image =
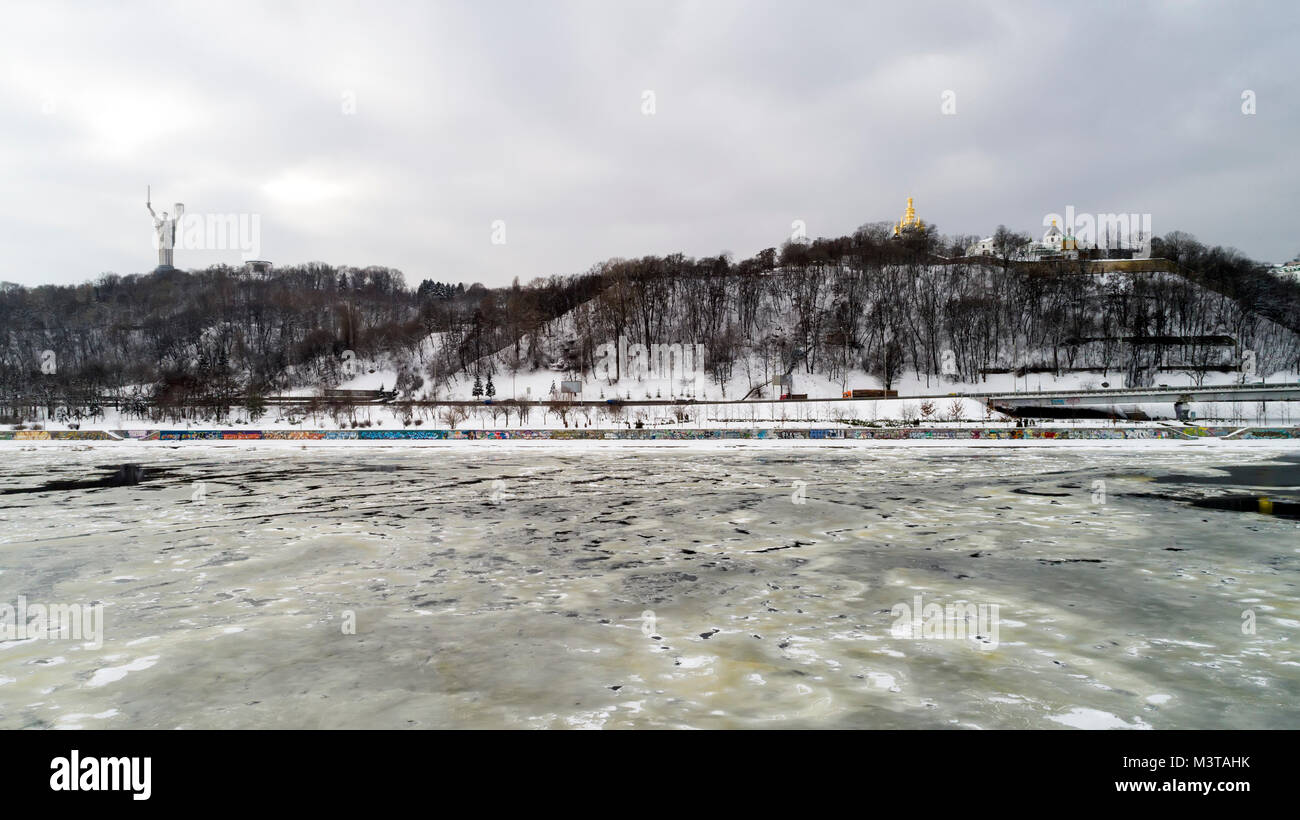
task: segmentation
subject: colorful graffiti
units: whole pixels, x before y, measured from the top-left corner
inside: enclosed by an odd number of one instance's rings
[[[1240,438],[1255,439],[1287,439],[1300,437],[1300,430],[1283,428],[1255,428],[1246,431],[1239,436]]]
[[[123,439],[136,440],[159,440],[160,431],[154,430],[119,430],[114,432],[115,435]]]
[[[494,440],[608,440],[661,441],[702,440],[1014,440],[1094,440],[1214,438],[1252,439],[1259,440],[1300,439],[1300,427],[1235,428],[1225,427],[1197,428],[1111,427],[1050,429],[1042,428],[879,428],[731,429],[696,429],[674,430],[651,429],[471,430],[404,429],[392,430],[220,430],[0,431],[0,441],[111,441],[243,441],[266,440],[396,441],[407,440],[443,441]]]
[[[113,440],[113,436],[106,431],[92,430],[94,431],[0,431],[0,440],[11,441],[47,441],[51,440],[62,441]]]
[[[439,430],[363,430],[358,432],[357,438],[365,440],[374,440],[378,439],[387,440],[395,439],[420,440],[443,439],[447,438],[447,431]]]

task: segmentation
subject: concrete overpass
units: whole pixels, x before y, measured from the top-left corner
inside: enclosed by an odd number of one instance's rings
[[[1011,392],[984,394],[966,394],[972,398],[977,398],[991,404],[1015,404],[1023,406],[1027,404],[1084,405],[1110,405],[1122,403],[1226,402],[1300,400],[1300,383],[1286,384],[1261,384],[1232,385],[1125,388],[1063,391]]]

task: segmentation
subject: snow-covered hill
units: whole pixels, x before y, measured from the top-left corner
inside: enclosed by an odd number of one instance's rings
[[[618,345],[609,290],[540,326],[513,344],[439,374],[429,362],[447,358],[450,333],[425,338],[421,354],[368,360],[339,386],[354,389],[393,388],[402,373],[423,369],[425,384],[411,398],[472,399],[476,375],[483,386],[490,377],[497,399],[557,398],[565,380],[581,383],[580,398],[733,400],[747,397],[773,398],[782,393],[834,398],[853,388],[895,389],[900,395],[995,390],[1045,390],[1110,386],[1225,384],[1266,376],[1285,381],[1296,377],[1300,343],[1296,333],[1174,273],[1065,275],[1043,281],[988,265],[886,267],[865,273],[842,266],[817,270],[776,270],[760,277],[670,284],[660,294],[654,333],[630,323],[624,328],[626,344],[703,344],[707,354],[703,379],[683,378],[680,373],[620,373],[618,378],[598,378],[601,344]],[[690,297],[723,289],[716,333],[700,333]],[[737,288],[756,290],[753,314],[746,321]],[[776,376],[788,376],[783,386],[773,385]]]

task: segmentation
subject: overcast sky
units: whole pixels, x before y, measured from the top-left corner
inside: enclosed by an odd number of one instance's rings
[[[0,279],[28,284],[81,282],[105,272],[147,272],[157,263],[144,199],[149,184],[159,213],[182,201],[189,215],[240,214],[260,219],[260,257],[282,265],[309,261],[399,267],[413,286],[423,278],[491,284],[583,271],[602,259],[666,253],[748,255],[786,240],[799,219],[812,237],[844,235],[864,222],[897,219],[907,196],[943,233],[988,234],[1000,223],[1038,235],[1047,213],[1150,213],[1156,235],[1178,228],[1268,262],[1300,254],[1297,2],[946,3],[560,2],[127,2],[118,3],[4,3],[0,72]],[[178,267],[240,262],[241,251],[178,249]],[[1255,114],[1242,113],[1246,90],[1253,91]],[[942,113],[947,91],[957,113]]]

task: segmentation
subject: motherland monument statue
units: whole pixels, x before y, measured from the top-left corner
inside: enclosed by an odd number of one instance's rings
[[[154,211],[151,204],[151,188],[147,186],[146,206],[154,220],[154,226],[156,237],[155,244],[158,250],[158,265],[157,270],[174,270],[173,255],[177,223],[184,214],[184,204],[177,202],[174,206],[174,216],[170,217],[165,210],[160,218]]]

